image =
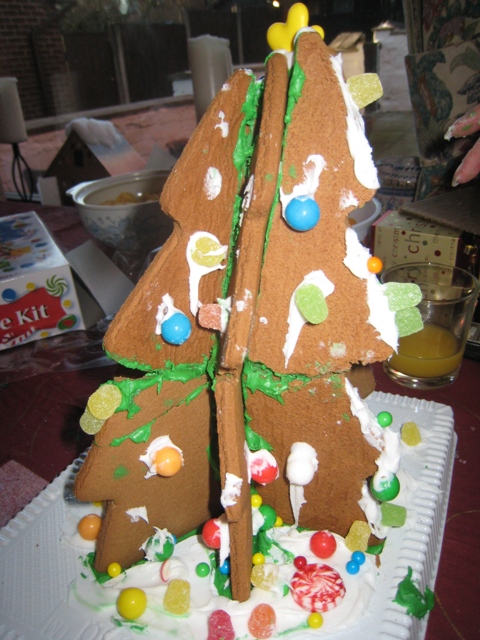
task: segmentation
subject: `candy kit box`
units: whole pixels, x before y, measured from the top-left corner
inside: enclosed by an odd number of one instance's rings
[[[106,310],[101,290],[97,289],[94,296],[89,290],[89,284],[85,279],[83,283],[76,277],[69,263],[36,213],[32,211],[0,218],[0,351],[28,342],[61,334],[68,331],[88,328],[105,315]],[[93,251],[89,252],[91,273],[102,273],[102,268],[95,268],[95,260],[108,259],[91,243],[86,243]],[[118,272],[121,281],[120,292],[124,290],[123,274]],[[120,306],[128,291],[117,302],[116,309]],[[115,270],[114,264],[108,261]]]
[[[397,210],[392,210],[387,212],[372,226],[371,248],[372,254],[381,259],[385,269],[397,264],[415,262],[431,262],[454,266],[464,266],[464,243],[461,231],[445,225]]]

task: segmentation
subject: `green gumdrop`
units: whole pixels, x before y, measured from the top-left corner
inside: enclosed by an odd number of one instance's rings
[[[90,435],[93,435],[99,432],[105,422],[103,419],[99,419],[92,415],[88,409],[85,410],[79,421],[81,427],[84,432]]]
[[[395,315],[395,321],[397,326],[399,337],[405,337],[415,333],[423,329],[423,323],[420,312],[416,306],[411,308],[408,308],[397,311]]]
[[[176,615],[185,615],[188,611],[190,607],[190,584],[188,581],[181,579],[172,579],[169,583],[163,599],[163,607],[169,612]]]
[[[411,283],[405,283],[389,282],[384,285],[384,291],[388,298],[389,307],[391,311],[397,311],[418,305],[422,299],[422,293],[418,285]]]
[[[380,506],[382,516],[381,525],[389,527],[400,527],[404,526],[406,519],[407,512],[406,508],[400,505],[396,505],[389,502],[383,502]]]
[[[328,312],[328,308],[323,293],[319,287],[313,284],[305,284],[298,288],[295,294],[295,302],[298,309],[307,322],[314,324],[318,324],[322,322],[327,318]]]

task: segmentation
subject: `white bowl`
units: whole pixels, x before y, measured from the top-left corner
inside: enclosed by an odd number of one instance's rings
[[[73,199],[82,222],[87,231],[96,239],[114,248],[120,248],[150,250],[163,244],[173,230],[173,221],[160,209],[159,196],[169,175],[169,171],[146,170],[79,184],[67,191]],[[103,204],[118,198],[123,192],[135,196],[136,202],[121,204]],[[152,195],[152,199],[142,202],[147,194]]]
[[[376,198],[374,198],[363,206],[352,211],[349,215],[349,221],[355,231],[356,231],[359,241],[362,242],[367,238],[372,225],[382,213],[382,209],[380,201]]]

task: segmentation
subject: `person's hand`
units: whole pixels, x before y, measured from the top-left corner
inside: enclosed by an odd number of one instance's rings
[[[480,138],[467,153],[461,163],[456,170],[452,180],[452,186],[456,186],[468,182],[477,176],[480,172]],[[479,105],[457,120],[449,127],[445,135],[445,139],[449,140],[453,137],[459,138],[467,136],[480,130],[480,103]]]

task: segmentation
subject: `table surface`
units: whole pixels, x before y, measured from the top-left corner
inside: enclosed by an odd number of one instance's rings
[[[100,333],[96,331],[67,333],[51,350],[46,346],[52,339],[25,345],[0,353],[0,410],[2,417],[0,428],[1,439],[0,458],[0,515],[5,523],[40,490],[87,448],[92,439],[79,428],[79,420],[89,396],[102,383],[123,372],[120,366],[109,362],[102,356]],[[380,364],[373,365],[378,390],[447,404],[453,408],[458,443],[441,559],[435,589],[436,605],[429,617],[426,640],[469,639],[480,636],[479,592],[480,556],[478,545],[480,524],[480,415],[480,362],[464,359],[457,382],[435,392],[407,390],[390,381],[385,375]],[[26,203],[0,203],[0,216],[33,209],[42,217],[62,248],[68,250],[89,238],[79,221],[75,210],[63,207],[42,207]]]

